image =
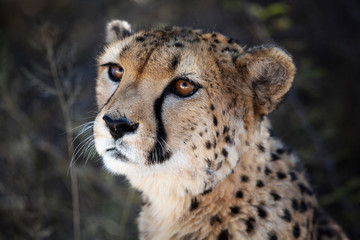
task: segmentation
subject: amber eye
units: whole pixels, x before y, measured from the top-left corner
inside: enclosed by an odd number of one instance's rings
[[[178,96],[183,97],[188,97],[192,95],[197,91],[198,88],[199,87],[194,84],[188,81],[188,80],[181,79],[174,81],[174,91]]]
[[[109,68],[108,73],[111,80],[115,82],[118,82],[122,79],[124,71],[122,67],[115,65],[110,65]]]

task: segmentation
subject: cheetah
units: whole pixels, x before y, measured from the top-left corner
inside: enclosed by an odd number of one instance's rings
[[[96,98],[99,111],[93,126],[96,150],[102,158],[105,168],[115,174],[125,175],[133,187],[142,192],[143,204],[138,221],[140,239],[348,239],[340,227],[323,213],[309,184],[299,161],[292,151],[274,136],[267,115],[273,111],[290,89],[295,73],[295,67],[291,56],[279,47],[265,45],[248,49],[243,48],[232,39],[219,33],[179,27],[165,27],[134,32],[126,21],[114,20],[107,24],[106,45],[104,51],[98,58],[98,70],[96,84]]]

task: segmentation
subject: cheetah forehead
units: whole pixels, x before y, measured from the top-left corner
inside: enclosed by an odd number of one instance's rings
[[[98,59],[98,63],[115,62],[121,57],[125,57],[132,58],[133,61],[155,60],[157,58],[149,59],[149,55],[152,55],[156,52],[160,52],[165,55],[173,57],[181,55],[183,56],[187,54],[192,53],[201,58],[212,58],[218,64],[225,61],[222,59],[217,61],[216,59],[223,58],[229,60],[233,60],[244,52],[243,48],[238,45],[234,40],[219,33],[206,33],[198,29],[175,27],[165,27],[141,31],[125,37],[113,38],[114,40],[107,45],[103,53]],[[171,58],[173,66],[174,68],[180,59]],[[114,31],[107,34],[110,35],[115,35]],[[120,27],[116,27],[116,31],[119,32]],[[148,54],[148,56],[143,59],[141,57]]]

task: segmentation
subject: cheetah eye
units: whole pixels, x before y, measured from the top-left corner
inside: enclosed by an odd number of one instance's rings
[[[108,72],[109,77],[112,81],[116,82],[120,82],[123,76],[124,72],[123,68],[121,66],[115,65],[111,64],[113,65],[109,65]]]
[[[173,84],[173,90],[175,94],[183,98],[192,96],[198,89],[199,87],[193,83],[188,80],[184,79],[177,79],[179,80],[175,80]]]

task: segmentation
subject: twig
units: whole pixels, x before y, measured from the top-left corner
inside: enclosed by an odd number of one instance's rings
[[[26,77],[41,88],[47,93],[53,95],[57,96],[57,92],[56,89],[42,81],[36,77],[36,76],[26,69],[24,69],[22,70],[25,76]]]
[[[50,68],[51,75],[54,82],[55,87],[59,102],[62,112],[64,119],[67,144],[69,156],[70,160],[74,152],[74,148],[72,144],[73,135],[72,130],[73,128],[71,118],[70,109],[70,105],[66,98],[63,86],[62,86],[57,68],[52,45],[50,40],[46,42],[46,48],[47,60],[49,64]],[[77,174],[76,169],[72,166],[70,170],[71,180],[72,203],[73,207],[73,216],[74,238],[76,240],[80,240],[80,222],[79,199],[78,189]]]

